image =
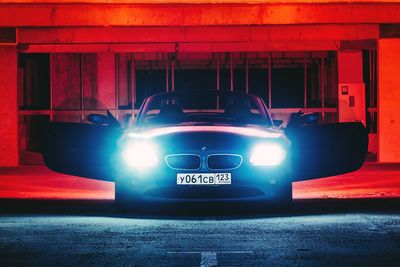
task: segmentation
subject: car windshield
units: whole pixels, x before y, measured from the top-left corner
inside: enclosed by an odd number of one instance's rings
[[[208,92],[209,93],[190,94],[168,93],[156,95],[148,98],[144,103],[135,126],[141,127],[145,127],[175,125],[213,125],[217,124],[232,125],[259,125],[268,127],[272,125],[269,115],[261,99],[255,96],[230,93],[226,93]]]

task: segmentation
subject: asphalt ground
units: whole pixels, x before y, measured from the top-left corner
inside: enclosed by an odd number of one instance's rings
[[[200,207],[165,207],[158,209],[148,209],[139,214],[121,213],[115,208],[113,201],[83,200],[38,200],[6,199],[0,200],[0,266],[400,266],[400,199],[386,199],[323,199],[295,200],[291,209],[287,210],[244,207],[237,206],[211,207],[204,205]]]

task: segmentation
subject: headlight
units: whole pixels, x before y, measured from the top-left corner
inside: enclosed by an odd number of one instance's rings
[[[280,144],[276,143],[262,143],[257,145],[256,145],[253,149],[250,156],[250,161],[253,165],[264,166],[278,165],[282,163],[286,156],[286,150]]]
[[[155,166],[158,162],[158,156],[157,149],[156,145],[148,141],[140,140],[136,141],[128,142],[122,152],[122,157],[124,161],[127,166],[139,169],[143,169],[148,167]]]

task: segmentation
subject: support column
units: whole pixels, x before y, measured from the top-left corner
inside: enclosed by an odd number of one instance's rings
[[[17,51],[15,46],[4,46],[0,48],[0,116],[1,120],[0,127],[0,166],[17,166],[19,162],[18,143],[18,118],[17,95]]]
[[[340,122],[355,122],[353,121],[362,122],[366,127],[366,109],[365,86],[363,79],[363,68],[362,51],[346,51],[344,52],[338,52],[338,113]],[[369,134],[369,141],[376,139],[376,135]],[[377,152],[371,147],[369,147],[369,152]]]
[[[378,162],[400,162],[400,103],[400,84],[399,73],[400,51],[400,39],[381,39],[378,43]]]

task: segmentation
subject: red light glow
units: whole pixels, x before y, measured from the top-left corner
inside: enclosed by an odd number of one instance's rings
[[[23,198],[46,199],[114,199],[114,183],[94,180],[60,174],[53,172],[42,166],[31,166],[29,167],[5,168],[0,168],[0,198]],[[397,164],[392,166],[373,164],[367,164],[358,171],[349,174],[314,180],[294,183],[294,198],[298,199],[311,198],[375,198],[400,197],[400,168]]]

